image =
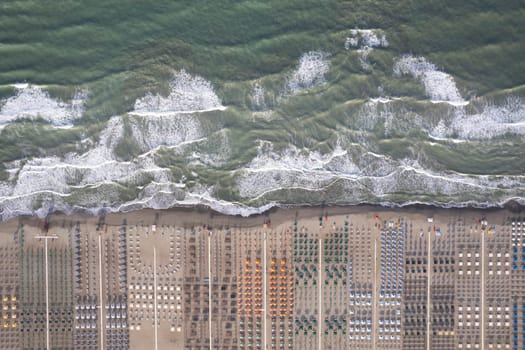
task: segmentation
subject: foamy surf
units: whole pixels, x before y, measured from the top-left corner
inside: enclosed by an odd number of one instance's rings
[[[493,139],[507,135],[525,135],[525,103],[521,98],[514,96],[508,96],[503,104],[497,106],[489,103],[481,107],[477,113],[469,113],[463,108],[455,108],[452,114],[452,118],[446,123],[443,119],[430,133],[430,137],[443,139],[452,138],[462,140],[482,140]]]
[[[84,110],[84,104],[87,98],[87,93],[84,91],[78,91],[70,102],[66,102],[51,98],[48,92],[41,86],[35,86],[28,84],[13,84],[16,89],[16,94],[0,102],[0,125],[6,125],[15,120],[23,118],[35,119],[36,118],[41,118],[48,122],[52,125],[58,127],[64,127],[71,126],[73,121],[80,118]]]
[[[174,73],[166,96],[150,92],[136,100],[134,110],[126,115],[112,118],[96,140],[82,139],[83,151],[7,163],[8,182],[0,182],[0,216],[4,218],[25,214],[44,215],[52,202],[54,209],[69,212],[80,210],[96,214],[99,210],[126,211],[145,208],[164,209],[180,206],[204,205],[223,213],[243,216],[259,213],[273,206],[327,203],[333,204],[392,203],[399,205],[416,202],[437,205],[486,205],[489,195],[495,206],[510,198],[524,198],[525,177],[513,175],[496,176],[464,174],[440,168],[428,160],[400,159],[378,146],[377,138],[388,143],[378,132],[392,139],[407,139],[417,131],[416,142],[453,148],[456,143],[492,140],[509,134],[525,136],[525,108],[521,98],[512,96],[498,106],[484,99],[465,101],[460,95],[453,79],[423,58],[403,57],[394,66],[397,75],[407,74],[421,82],[430,99],[415,101],[409,97],[380,97],[363,100],[352,100],[341,111],[344,115],[333,128],[330,121],[320,129],[329,136],[321,141],[310,135],[291,140],[281,133],[257,133],[240,142],[236,126],[212,125],[203,113],[226,109],[209,81],[182,71]],[[256,80],[248,89],[246,100],[253,118],[281,118],[279,109],[272,110],[272,93],[280,93],[282,100],[325,83],[330,64],[328,53],[313,51],[302,55],[295,70],[290,71],[276,92],[264,80]],[[81,98],[68,103],[54,101],[41,86],[19,85],[17,89],[18,105],[30,96],[45,101],[35,106],[42,110],[69,111]],[[357,32],[349,42],[358,52],[388,45],[383,35],[369,30]],[[123,156],[116,151],[124,137],[133,145],[133,152]],[[14,100],[8,100],[0,110],[16,110]],[[55,127],[70,127],[71,123],[56,123]],[[421,130],[428,132],[428,138],[419,137]],[[261,139],[254,155],[254,141]]]
[[[286,93],[293,94],[301,91],[321,84],[325,82],[325,74],[328,72],[330,65],[327,53],[320,51],[311,51],[303,54],[300,58],[298,66],[291,74],[286,85]]]
[[[376,29],[352,29],[349,36],[345,38],[344,48],[347,50],[353,48],[357,49],[360,64],[363,69],[367,70],[371,69],[371,66],[368,57],[371,51],[375,48],[385,48],[389,46],[388,40],[382,30]]]
[[[448,102],[459,103],[461,104],[465,102],[461,96],[454,80],[452,76],[439,70],[433,63],[427,61],[426,58],[420,56],[416,57],[411,55],[405,55],[397,60],[393,68],[394,75],[399,76],[408,74],[417,79],[423,84],[425,91],[432,101],[439,102],[447,101]]]
[[[173,182],[169,169],[158,167],[153,160],[157,152],[162,145],[175,147],[203,140],[198,121],[194,118],[189,118],[179,116],[152,120],[130,120],[132,136],[145,153],[132,161],[120,161],[113,152],[123,136],[124,123],[121,117],[112,118],[100,137],[100,141],[89,151],[81,155],[70,153],[61,158],[55,157],[34,158],[25,162],[18,161],[7,164],[10,185],[0,186],[0,203],[6,204],[15,202],[19,199],[38,195],[44,193],[68,197],[74,195],[79,190],[87,188],[93,189],[103,184],[119,186],[125,185],[133,188],[146,179],[152,182]],[[100,191],[99,199],[104,201],[104,191]],[[115,201],[115,199],[106,198],[106,201]],[[139,129],[137,122],[141,125]]]
[[[201,77],[192,75],[183,70],[174,73],[173,78],[169,84],[170,93],[166,96],[149,92],[143,97],[138,99],[135,103],[134,109],[130,114],[145,115],[166,115],[180,113],[193,113],[224,109],[219,98],[214,91],[212,84]]]

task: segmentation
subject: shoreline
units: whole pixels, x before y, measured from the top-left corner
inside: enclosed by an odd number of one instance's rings
[[[245,216],[222,213],[206,205],[201,204],[193,206],[164,209],[155,209],[147,208],[128,211],[114,212],[103,212],[97,215],[87,210],[78,210],[71,213],[65,213],[57,210],[48,215],[49,221],[54,224],[69,221],[73,221],[94,224],[103,220],[105,225],[112,226],[120,226],[125,219],[130,225],[151,224],[157,222],[161,224],[175,224],[183,226],[199,226],[204,224],[223,227],[228,226],[248,228],[249,227],[257,227],[268,220],[278,225],[288,222],[293,218],[306,219],[316,218],[320,216],[363,215],[371,215],[380,214],[390,216],[402,215],[407,216],[449,215],[488,214],[504,214],[504,216],[521,215],[525,212],[525,205],[510,200],[502,207],[495,206],[483,207],[474,206],[454,207],[443,207],[429,204],[417,203],[407,205],[391,206],[368,204],[344,205],[274,206],[262,212]],[[41,225],[43,218],[37,215],[21,215],[0,222],[0,227],[9,227],[17,223],[21,223],[34,227]]]
[[[433,202],[417,200],[405,201],[335,201],[325,200],[308,203],[288,203],[270,202],[256,206],[252,206],[237,202],[230,202],[207,197],[193,198],[194,200],[171,201],[156,203],[152,203],[148,201],[140,202],[135,201],[120,203],[104,204],[97,206],[90,204],[86,206],[78,205],[71,205],[65,202],[58,194],[45,192],[46,196],[41,198],[37,208],[32,201],[28,202],[23,206],[11,206],[0,198],[0,223],[14,218],[35,216],[43,219],[51,213],[58,215],[82,215],[97,216],[112,213],[128,213],[147,209],[158,210],[171,210],[212,211],[218,214],[236,217],[250,217],[256,215],[263,215],[276,209],[290,209],[336,207],[354,207],[367,206],[397,209],[416,207],[428,208],[467,209],[481,209],[485,210],[498,209],[507,209],[520,212],[525,210],[525,198],[517,196],[509,197],[501,201],[480,201],[470,200],[457,202],[453,201],[442,202],[438,201]],[[26,208],[33,206],[31,210]]]

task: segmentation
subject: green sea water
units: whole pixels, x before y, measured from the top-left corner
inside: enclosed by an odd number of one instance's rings
[[[209,81],[225,109],[195,114],[203,141],[177,148],[161,146],[151,158],[155,165],[170,172],[168,182],[182,185],[170,192],[204,191],[216,200],[252,207],[273,203],[293,204],[421,201],[431,203],[499,203],[523,195],[525,164],[523,152],[525,142],[521,133],[510,130],[487,138],[448,135],[463,142],[429,138],[429,131],[435,129],[441,120],[449,127],[458,108],[446,104],[430,102],[423,83],[409,74],[395,76],[393,67],[403,55],[422,56],[453,79],[462,98],[470,103],[460,113],[480,116],[481,123],[494,110],[510,123],[521,123],[525,82],[525,6],[523,1],[421,1],[337,0],[199,1],[161,0],[150,2],[121,0],[1,1],[0,5],[0,100],[6,101],[18,92],[11,84],[24,83],[42,86],[52,99],[68,103],[80,89],[87,92],[83,113],[70,128],[57,128],[45,120],[19,118],[6,124],[0,133],[0,197],[5,208],[15,207],[13,198],[20,195],[14,188],[23,184],[24,164],[43,157],[62,161],[70,154],[82,155],[95,147],[113,117],[122,117],[123,133],[110,150],[116,162],[134,162],[149,150],[139,141],[152,135],[136,136],[148,121],[125,115],[133,110],[136,101],[148,93],[168,96],[173,73],[182,70]],[[112,194],[101,198],[95,189],[101,178],[89,182],[87,173],[68,174],[65,183],[35,185],[34,192],[41,192],[45,202],[58,191],[67,205],[98,208],[101,202],[114,207],[146,196],[143,187],[158,180],[138,164],[132,175],[114,178]],[[302,56],[309,52],[321,52],[329,66],[321,82],[292,93],[287,92],[287,85]],[[278,156],[276,162],[286,168],[287,175],[267,171],[260,181],[266,185],[258,193],[243,190],[247,176],[245,172],[261,154],[261,142],[273,145],[270,153]],[[370,29],[386,38],[388,45],[380,45],[367,52],[365,68],[360,47],[344,47],[353,29]],[[331,153],[342,151],[360,170],[342,170],[328,161]],[[387,167],[402,169],[392,183],[414,174],[414,183],[379,185],[374,181],[394,172]],[[419,177],[420,170],[439,176],[458,176],[452,188]],[[307,159],[308,177],[319,176],[319,183],[311,184],[299,179],[304,164],[287,165],[287,159]],[[254,103],[254,86],[262,87],[264,104]],[[378,97],[399,99],[366,107],[370,100]],[[386,158],[380,162],[367,159],[369,152]],[[480,191],[460,185],[473,179]],[[26,192],[27,203],[43,203]],[[368,116],[365,108],[373,108]]]

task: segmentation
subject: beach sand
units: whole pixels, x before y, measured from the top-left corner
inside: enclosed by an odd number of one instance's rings
[[[65,295],[74,295],[74,305],[97,304],[86,318],[94,320],[71,319],[72,328],[61,337],[53,336],[53,346],[80,346],[73,334],[85,334],[86,339],[96,334],[96,341],[128,343],[132,349],[157,348],[209,347],[210,342],[219,347],[243,346],[253,341],[245,337],[253,335],[262,349],[281,338],[290,340],[290,348],[303,349],[388,346],[395,349],[423,343],[428,324],[421,325],[422,336],[396,338],[400,333],[383,334],[376,325],[363,332],[348,327],[346,319],[365,314],[372,325],[399,309],[392,322],[403,322],[404,307],[413,301],[401,299],[403,294],[428,292],[411,290],[410,283],[421,279],[430,281],[427,288],[440,288],[440,284],[461,285],[458,252],[479,253],[484,235],[488,235],[488,250],[500,246],[489,237],[499,237],[519,214],[505,209],[445,209],[428,207],[389,208],[370,206],[274,209],[264,214],[248,217],[227,216],[204,209],[145,210],[96,216],[52,214],[49,218],[47,233],[41,219],[24,217],[0,223],[0,245],[37,259],[24,268],[13,261],[11,270],[19,270],[32,274],[14,294],[28,305],[42,305],[45,285],[39,277],[45,239],[34,239],[38,235],[58,235],[48,242],[52,255],[49,292],[56,312],[68,311],[71,305],[58,303]],[[431,270],[404,274],[405,259],[423,256],[430,261],[433,253],[444,259],[455,257],[454,270],[435,276]],[[436,346],[452,341],[452,346],[467,341],[460,334],[450,338],[456,329],[441,329],[433,339]],[[46,332],[38,332],[19,340],[26,346],[43,340]],[[79,268],[78,277],[67,278],[68,269],[57,268],[57,262]],[[340,326],[342,321],[350,334],[332,331]],[[480,299],[480,288],[473,288],[469,296]],[[422,305],[439,303],[426,297],[419,301]],[[406,289],[396,289],[401,274]],[[324,321],[330,328],[330,333],[317,327]],[[400,269],[391,275],[383,273],[385,268]],[[65,281],[60,292],[54,289],[58,284],[57,279]],[[459,247],[451,250],[448,242],[459,242]],[[38,290],[37,295],[22,292],[28,289]],[[480,270],[479,287],[483,282],[484,270]],[[482,336],[478,327],[468,332]],[[457,320],[457,313],[452,313],[444,316]],[[391,336],[391,342],[384,343],[385,336]],[[364,300],[357,300],[355,295],[364,295]],[[81,315],[83,311],[75,310],[73,315]],[[96,328],[105,332],[89,333]],[[21,241],[24,248],[16,251]]]

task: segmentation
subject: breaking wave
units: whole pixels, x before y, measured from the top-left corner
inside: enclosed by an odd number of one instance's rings
[[[212,84],[201,77],[191,75],[184,70],[175,73],[172,80],[169,84],[170,93],[166,96],[158,94],[148,93],[143,97],[139,99],[135,102],[134,110],[130,114],[143,115],[157,115],[179,113],[190,113],[224,109],[219,98],[214,91]]]
[[[441,71],[432,63],[428,62],[425,57],[415,57],[411,55],[404,55],[396,62],[393,69],[394,74],[398,76],[408,74],[414,78],[419,80],[424,86],[426,94],[435,102],[447,102],[459,104],[465,104],[466,102],[461,96],[454,80],[452,76]]]
[[[325,52],[319,51],[310,51],[301,56],[298,67],[293,71],[287,83],[286,90],[287,93],[293,94],[312,87],[316,86],[325,82],[325,75],[329,69],[329,63],[328,56]]]
[[[371,51],[375,48],[385,48],[389,46],[389,44],[384,33],[380,30],[374,29],[352,29],[350,32],[350,36],[346,37],[344,47],[347,51],[351,48],[356,48],[357,50],[360,64],[363,69],[369,70],[371,67],[368,57]]]
[[[66,102],[51,98],[49,94],[42,87],[25,84],[15,84],[16,94],[0,102],[0,125],[6,125],[15,120],[22,118],[41,118],[47,121],[54,126],[59,127],[70,126],[74,120],[79,119],[84,111],[84,104],[87,98],[87,93],[84,91],[78,91],[70,102]]]
[[[514,96],[508,96],[503,104],[499,105],[487,104],[482,107],[480,111],[474,113],[470,113],[464,108],[459,107],[454,109],[453,115],[447,126],[444,119],[440,120],[439,124],[433,129],[430,135],[439,138],[453,138],[467,140],[485,140],[503,136],[507,134],[518,135],[525,135],[525,103],[521,98]]]
[[[412,108],[401,98],[376,98],[355,106],[328,131],[333,136],[316,143],[324,152],[281,138],[279,133],[255,131],[244,125],[240,133],[234,117],[226,118],[219,123],[210,122],[206,111],[225,109],[210,82],[181,70],[173,75],[167,95],[148,93],[135,102],[134,110],[127,115],[111,118],[97,140],[85,139],[81,141],[89,150],[83,153],[73,152],[60,156],[39,157],[5,164],[8,180],[0,183],[0,218],[4,220],[19,215],[45,215],[52,209],[70,213],[79,209],[95,215],[100,211],[127,211],[145,208],[164,209],[180,206],[204,205],[223,213],[245,216],[262,212],[274,206],[313,204],[371,204],[394,205],[421,203],[443,206],[488,205],[498,206],[511,199],[525,203],[525,175],[485,175],[463,174],[434,167],[417,156],[392,156],[377,146],[377,142],[392,138],[408,139],[414,133],[425,142],[443,140],[455,143],[487,141],[499,142],[497,138],[510,134],[521,136],[525,134],[525,102],[519,96],[510,96],[499,104],[484,100],[464,101],[452,77],[438,69],[423,57],[402,56],[394,65],[394,74],[409,75],[421,82],[431,100],[415,101],[419,108]],[[17,86],[17,93],[3,102],[0,112],[0,125],[24,117],[43,118],[56,126],[64,126],[81,117],[86,94],[79,94],[69,103],[54,100],[41,87]],[[302,55],[296,68],[286,78],[284,98],[324,83],[330,65],[327,52],[313,51]],[[365,50],[389,45],[381,31],[355,30],[347,40],[347,46]],[[270,92],[257,82],[249,93],[253,113],[272,113],[270,101],[265,99]],[[128,161],[117,152],[123,140],[135,147]],[[264,120],[259,123],[270,128],[271,121]]]

